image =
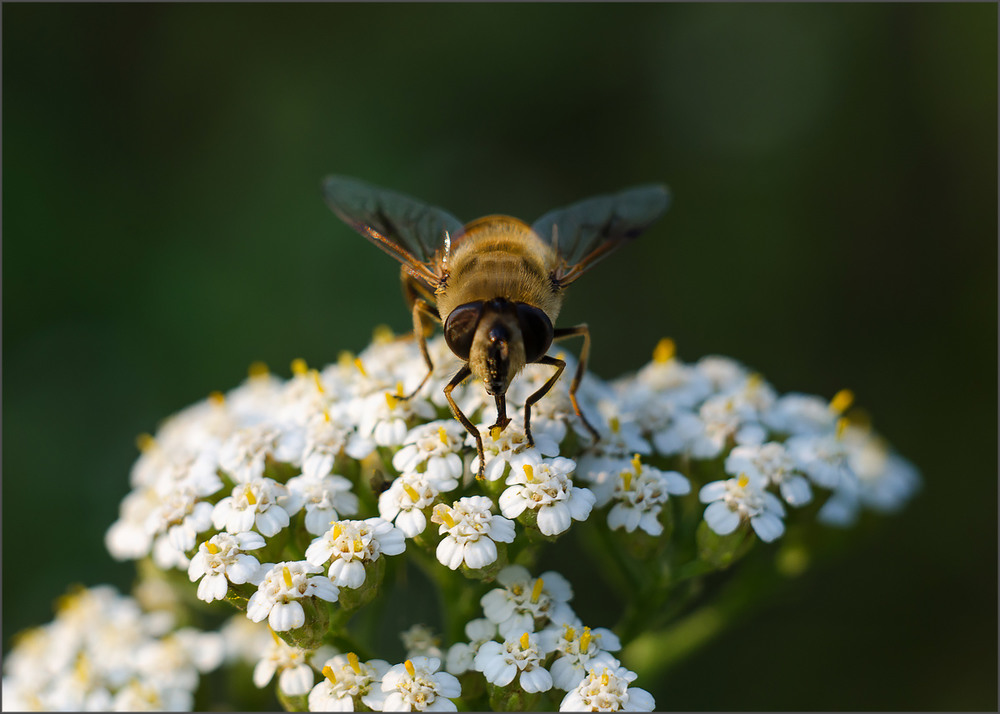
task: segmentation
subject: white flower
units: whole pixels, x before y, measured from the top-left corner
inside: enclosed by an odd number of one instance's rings
[[[395,446],[403,443],[407,436],[407,422],[416,418],[422,421],[434,418],[436,411],[432,404],[418,395],[405,400],[402,382],[397,384],[395,394],[385,391],[378,391],[366,396],[355,404],[359,436],[370,437],[378,446]]]
[[[543,456],[556,456],[559,452],[558,443],[550,436],[533,428],[534,447],[529,448],[522,424],[519,419],[514,419],[502,431],[485,426],[479,427],[485,458],[484,478],[488,481],[496,481],[505,475],[509,463],[513,469],[516,462],[530,459],[537,463],[541,461]],[[471,470],[476,474],[479,469],[479,458],[477,454],[471,465]],[[466,444],[473,445],[475,442],[471,435],[467,439]]]
[[[576,687],[584,678],[589,670],[600,665],[612,667],[615,659],[608,653],[622,648],[620,642],[616,635],[606,628],[596,628],[582,627],[578,620],[571,624],[548,627],[539,634],[539,641],[545,652],[556,652],[558,656],[550,667],[554,685],[559,688],[567,691]]]
[[[497,560],[496,542],[512,543],[515,536],[514,523],[503,516],[491,514],[492,500],[484,496],[472,496],[459,499],[450,507],[444,504],[435,505],[432,521],[440,524],[439,533],[445,536],[437,545],[436,554],[439,562],[453,570],[464,564],[471,569],[482,568]]]
[[[247,607],[247,615],[253,622],[261,622],[266,618],[274,631],[285,631],[301,627],[305,622],[305,613],[299,600],[305,597],[315,597],[331,602],[336,602],[340,589],[326,577],[311,574],[322,572],[322,568],[303,561],[276,563],[266,572],[255,593],[250,597]]]
[[[562,457],[549,461],[544,461],[535,468],[529,463],[511,471],[506,480],[508,487],[499,497],[499,506],[504,516],[513,520],[527,509],[536,510],[538,529],[545,535],[556,535],[568,529],[573,519],[583,521],[588,517],[595,501],[595,496],[589,489],[574,486],[570,476],[576,466],[572,460]]]
[[[785,443],[785,447],[798,469],[805,473],[816,484],[828,489],[835,489],[846,481],[856,479],[856,475],[850,467],[847,448],[842,436],[847,424],[846,420],[841,419],[834,431],[816,435],[811,434],[790,437]]]
[[[301,459],[302,475],[313,478],[325,476],[331,473],[336,459],[345,449],[352,431],[351,427],[332,416],[329,407],[319,414],[315,414],[307,421],[304,445]],[[356,458],[361,458],[368,454],[362,454]]]
[[[411,659],[420,656],[441,658],[443,653],[440,648],[440,639],[429,626],[418,623],[403,631],[399,635],[406,652],[406,657]]]
[[[574,616],[568,604],[573,595],[569,582],[557,572],[547,571],[537,578],[532,578],[525,567],[518,565],[511,565],[502,569],[497,576],[497,582],[504,587],[494,589],[484,595],[480,601],[486,617],[497,624],[500,635],[506,638],[542,627],[549,622],[569,622]]]
[[[418,425],[407,434],[403,446],[393,457],[392,464],[401,473],[420,472],[435,480],[460,479],[464,470],[464,465],[460,456],[466,433],[464,427],[452,418]]]
[[[278,686],[286,695],[293,696],[303,695],[312,688],[314,679],[313,671],[308,662],[310,651],[297,647],[290,646],[277,636],[273,636],[271,642],[253,669],[253,683],[259,688],[265,687],[271,680],[276,672],[279,672]]]
[[[217,529],[223,529],[231,533],[240,533],[248,531],[255,527],[262,535],[270,537],[289,525],[290,512],[280,504],[290,497],[286,486],[266,477],[261,477],[238,483],[233,489],[232,495],[224,498],[216,504],[212,516],[212,522]]]
[[[146,526],[159,534],[154,541],[154,559],[158,566],[165,569],[175,566],[186,567],[188,563],[186,552],[193,549],[197,542],[197,535],[209,529],[212,524],[213,505],[206,501],[200,500],[195,492],[184,487],[164,494]]]
[[[336,655],[327,660],[321,668],[324,678],[309,692],[308,701],[309,711],[356,711],[364,697],[367,697],[373,688],[378,689],[382,678],[389,669],[389,663],[378,658],[361,663],[355,653],[351,652],[344,655]]]
[[[389,488],[379,496],[379,512],[381,517],[388,521],[392,521],[409,539],[425,531],[427,521],[425,513],[436,503],[440,494],[453,490],[458,486],[458,481],[453,478],[439,479],[430,478],[427,474],[404,473],[393,481]]]
[[[331,521],[337,520],[344,515],[353,515],[357,513],[359,504],[357,496],[351,491],[352,483],[342,476],[330,474],[328,470],[326,474],[319,475],[320,469],[290,478],[287,483],[288,492],[304,503],[306,512],[305,521],[306,530],[315,535],[325,533]]]
[[[741,473],[753,474],[759,477],[765,485],[771,484],[778,487],[783,499],[791,506],[803,506],[812,500],[812,492],[808,482],[802,475],[795,473],[795,463],[782,444],[777,442],[769,442],[765,444],[737,446],[730,453],[725,462],[725,471],[737,477]]]
[[[760,476],[741,474],[739,477],[707,483],[699,492],[700,502],[709,504],[705,510],[704,517],[710,528],[721,536],[734,532],[742,521],[749,520],[751,526],[761,540],[771,542],[784,533],[784,508],[778,498],[773,494],[764,490],[764,484]]]
[[[382,518],[374,517],[362,521],[356,520],[337,521],[322,535],[312,541],[305,554],[306,560],[317,567],[330,562],[328,574],[331,581],[339,587],[358,588],[365,582],[367,564],[375,562],[383,555],[397,555],[405,551],[405,537],[401,530]]]
[[[831,404],[817,396],[798,393],[788,393],[776,399],[772,405],[762,415],[762,421],[771,429],[777,432],[792,435],[817,434],[828,431],[834,428],[839,412],[831,408]]]
[[[452,699],[461,696],[461,688],[457,679],[451,674],[437,671],[441,662],[438,658],[415,657],[392,667],[383,675],[380,689],[362,698],[363,703],[377,711],[456,711],[457,707]]]
[[[503,688],[509,684],[520,674],[519,683],[521,688],[528,693],[546,691],[552,687],[553,681],[551,674],[543,666],[546,653],[539,646],[538,636],[525,631],[517,640],[506,640],[503,644],[493,641],[482,643],[475,657],[475,669],[483,673],[487,681]]]
[[[742,399],[732,394],[720,394],[708,398],[699,409],[698,415],[701,420],[703,431],[685,445],[692,456],[701,459],[715,458],[732,440],[737,444],[752,443],[761,443],[766,437],[766,431],[756,420],[756,410]]]
[[[497,633],[497,625],[487,618],[478,618],[469,621],[465,626],[464,630],[469,642],[457,642],[448,649],[446,660],[446,669],[450,674],[459,675],[473,668],[475,655],[479,648],[483,643],[493,639]]]
[[[613,475],[605,474],[610,490],[601,487],[600,482],[595,488],[600,506],[612,500],[616,502],[608,514],[608,525],[612,530],[623,528],[630,533],[639,528],[654,536],[659,536],[663,531],[663,526],[658,519],[658,515],[671,494],[682,495],[690,492],[690,481],[677,471],[664,471],[642,463],[637,453],[628,466]]]
[[[590,669],[579,685],[565,696],[560,704],[559,711],[653,711],[655,704],[653,697],[646,690],[628,686],[638,675],[622,667],[615,659],[612,665],[600,664]]]
[[[244,532],[238,534],[220,533],[200,545],[188,568],[189,579],[193,582],[201,578],[196,597],[207,602],[226,598],[229,582],[236,584],[250,583],[258,584],[260,564],[256,558],[243,552],[264,547],[265,541],[258,533]]]
[[[629,390],[629,396],[646,395],[650,400],[681,407],[692,408],[711,394],[713,387],[708,376],[694,367],[683,363],[675,355],[675,344],[668,338],[662,338],[657,345],[653,354],[653,360],[643,367],[637,372]],[[625,398],[626,403],[633,400]]]
[[[220,467],[232,476],[233,480],[239,483],[245,483],[263,476],[266,458],[274,453],[281,432],[272,425],[265,423],[241,429],[234,433],[223,443],[218,456]]]

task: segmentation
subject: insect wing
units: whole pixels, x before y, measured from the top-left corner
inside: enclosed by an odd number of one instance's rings
[[[603,258],[625,243],[635,238],[664,214],[670,203],[670,191],[663,185],[645,185],[624,190],[616,194],[597,196],[545,214],[533,224],[532,229],[544,240],[551,240],[561,261],[553,274],[560,286],[568,285]]]
[[[410,197],[371,185],[356,179],[340,176],[329,176],[324,180],[323,187],[325,200],[334,213],[357,231],[403,264],[411,275],[433,288],[441,279],[441,261],[446,252],[445,236],[461,232],[463,223],[442,209],[430,206]]]

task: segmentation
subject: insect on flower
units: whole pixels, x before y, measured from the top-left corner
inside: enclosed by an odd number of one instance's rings
[[[555,329],[566,287],[608,254],[640,234],[666,211],[671,196],[665,186],[649,185],[630,188],[613,195],[597,196],[545,214],[530,226],[513,217],[493,214],[465,224],[439,208],[428,206],[412,198],[347,177],[331,176],[324,181],[325,201],[342,220],[400,262],[404,295],[412,312],[413,328],[429,373],[406,399],[418,393],[434,370],[426,344],[436,322],[441,324],[448,347],[465,363],[443,390],[455,417],[475,439],[479,458],[479,478],[483,478],[484,459],[481,433],[456,404],[451,392],[470,375],[481,381],[497,405],[497,422],[490,428],[498,434],[508,425],[505,394],[514,377],[530,362],[553,366],[556,372],[525,401],[524,423],[528,447],[534,444],[529,424],[531,407],[549,391],[565,369],[566,361],[546,354],[553,341],[578,335],[584,339],[579,361],[569,392],[574,410],[596,441],[599,434],[581,413],[576,394],[586,367],[591,337],[586,324]]]

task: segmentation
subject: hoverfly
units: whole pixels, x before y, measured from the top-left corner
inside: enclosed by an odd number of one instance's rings
[[[412,313],[413,327],[428,373],[414,391],[402,399],[412,398],[426,383],[434,369],[426,344],[436,322],[441,324],[447,345],[465,363],[443,390],[453,414],[475,440],[479,458],[479,478],[483,478],[485,461],[480,431],[458,407],[451,392],[470,375],[482,381],[488,394],[495,398],[498,419],[491,429],[496,435],[508,425],[505,396],[510,383],[528,362],[555,367],[552,376],[524,402],[524,427],[528,447],[534,444],[530,428],[530,408],[551,390],[567,365],[564,360],[546,354],[552,341],[580,335],[583,341],[578,366],[568,393],[575,412],[596,442],[599,434],[582,414],[576,396],[589,355],[590,335],[587,324],[555,329],[566,287],[610,253],[636,237],[666,211],[671,196],[665,186],[645,185],[591,198],[545,214],[530,226],[510,216],[490,215],[465,224],[447,212],[398,193],[346,177],[332,175],[324,180],[325,200],[338,217],[401,263],[402,292]]]

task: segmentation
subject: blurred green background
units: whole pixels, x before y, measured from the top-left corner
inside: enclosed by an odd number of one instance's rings
[[[355,175],[441,205],[463,219],[503,211],[530,221],[557,205],[640,182],[665,180],[675,192],[674,208],[649,234],[586,276],[569,295],[563,324],[587,320],[594,336],[592,368],[608,378],[643,365],[660,336],[673,336],[685,361],[712,353],[732,356],[765,374],[778,390],[830,395],[849,386],[885,436],[924,471],[925,489],[904,513],[885,520],[861,546],[791,582],[771,604],[648,687],[662,710],[813,709],[993,710],[997,709],[997,10],[996,4],[554,5],[75,5],[3,4],[3,644],[19,629],[51,620],[51,602],[72,582],[129,584],[133,566],[112,563],[102,539],[126,491],[136,435],[209,392],[235,387],[255,359],[287,377],[293,357],[319,366],[366,345],[375,323],[408,329],[394,263],[335,220],[320,198],[320,179],[330,171]]]

